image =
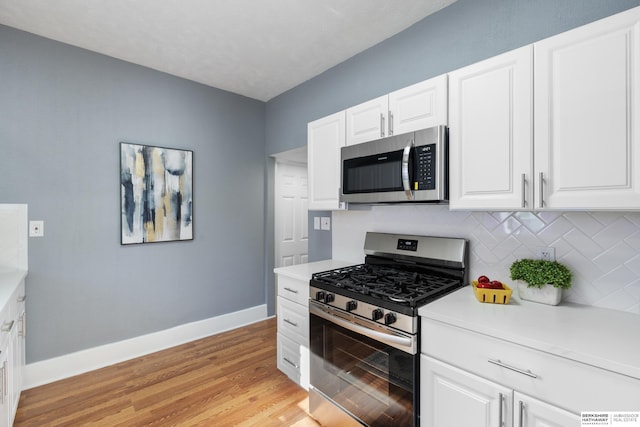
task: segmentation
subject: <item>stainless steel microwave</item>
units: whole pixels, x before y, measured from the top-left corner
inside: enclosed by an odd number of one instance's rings
[[[352,203],[432,202],[444,202],[448,200],[448,131],[445,125],[431,128],[341,148],[341,180],[340,201]]]

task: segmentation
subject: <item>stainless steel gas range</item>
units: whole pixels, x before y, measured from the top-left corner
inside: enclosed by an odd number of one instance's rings
[[[312,416],[326,426],[366,425],[371,426],[419,426],[419,327],[418,308],[467,284],[468,244],[465,239],[391,234],[369,232],[366,236],[364,247],[366,263],[314,274],[310,283],[310,384],[309,403]]]

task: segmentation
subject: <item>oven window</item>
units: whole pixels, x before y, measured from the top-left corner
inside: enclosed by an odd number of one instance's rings
[[[323,394],[366,424],[372,426],[414,426],[414,375],[416,371],[417,356],[409,354],[350,331],[318,317],[312,315],[311,384]]]

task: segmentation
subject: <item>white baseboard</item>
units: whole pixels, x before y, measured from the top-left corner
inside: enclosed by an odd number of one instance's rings
[[[23,389],[27,389],[80,374],[151,353],[162,350],[262,320],[267,319],[267,305],[261,305],[247,309],[182,325],[162,331],[88,349],[43,361],[27,364],[23,373]]]

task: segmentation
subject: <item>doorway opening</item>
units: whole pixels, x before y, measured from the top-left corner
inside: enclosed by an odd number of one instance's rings
[[[307,163],[307,146],[281,153],[275,155],[274,186],[274,240],[275,244],[274,251],[274,267],[280,267],[308,263],[308,218]]]

